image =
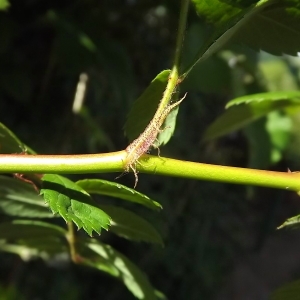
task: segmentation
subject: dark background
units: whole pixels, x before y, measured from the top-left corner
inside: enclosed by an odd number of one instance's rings
[[[0,12],[0,121],[8,127],[23,141],[39,153],[48,154],[92,153],[124,150],[128,143],[122,128],[132,104],[158,72],[171,66],[177,30],[179,4],[174,1],[106,1],[14,0],[7,12]],[[300,276],[299,232],[295,231],[276,232],[276,228],[287,218],[297,214],[300,208],[298,196],[292,192],[140,174],[138,190],[160,202],[164,209],[160,214],[134,209],[151,222],[161,233],[165,242],[164,248],[141,243],[134,243],[106,234],[101,238],[137,263],[148,275],[154,286],[172,299],[266,299],[273,289]],[[261,80],[260,66],[267,61],[286,65],[285,77],[274,83],[278,88],[298,88],[299,76],[299,63],[259,54],[237,45],[230,45],[226,50],[217,54],[195,70],[182,86],[182,92],[190,92],[180,108],[175,134],[169,144],[161,149],[161,155],[186,160],[243,167],[252,166],[282,171],[299,167],[297,134],[282,154],[282,158],[272,164],[262,159],[266,154],[263,147],[254,148],[250,143],[251,131],[235,132],[221,138],[204,143],[201,141],[205,128],[223,112],[226,102],[238,95],[268,90],[268,79]],[[0,299],[133,299],[132,295],[116,280],[96,271],[70,264],[65,257],[46,263],[38,260],[26,262],[10,254],[0,253]],[[206,29],[191,8],[185,47],[184,61],[190,60]],[[87,91],[83,110],[77,115],[71,111],[79,76],[83,73],[88,75]],[[132,187],[134,181],[133,174],[120,177],[119,182]],[[116,174],[100,174],[93,177],[115,180]],[[265,118],[256,124],[256,133],[264,130]],[[253,151],[258,151],[257,160],[253,159]],[[83,178],[74,175],[73,179]]]

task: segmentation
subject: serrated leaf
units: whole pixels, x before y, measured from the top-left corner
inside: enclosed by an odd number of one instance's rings
[[[51,174],[47,174],[42,177],[43,184],[43,188],[41,189],[41,193],[48,204],[53,213],[57,213],[61,215],[66,222],[72,221],[77,225],[78,229],[83,228],[91,237],[93,230],[99,234],[100,234],[102,228],[108,230],[110,222],[110,218],[106,213],[99,209],[92,199],[89,194],[78,185],[66,178],[58,175]]]
[[[1,123],[0,124],[0,153],[5,154],[17,153],[24,152],[32,154],[35,154],[35,152],[19,140],[14,133],[9,130],[6,126]]]
[[[292,217],[286,220],[283,224],[278,227],[277,228],[277,229],[281,229],[285,227],[294,228],[292,229],[299,228],[300,226],[300,215],[299,215]]]
[[[82,250],[82,254],[86,256],[82,260],[82,264],[98,269],[105,272],[109,269],[108,273],[122,281],[124,284],[136,298],[146,300],[156,300],[155,291],[145,274],[132,262],[127,258],[123,255],[110,246],[104,244],[92,239],[87,240],[81,240],[80,245]]]
[[[270,296],[269,300],[300,300],[300,280],[296,280],[296,281],[291,282],[280,287],[273,292]]]
[[[163,246],[163,242],[161,237],[155,228],[148,222],[144,219],[132,212],[128,210],[114,206],[106,205],[100,205],[99,207],[108,214],[111,218],[111,222],[110,231],[120,236],[131,240],[148,242],[151,243],[157,243]]]
[[[300,102],[300,92],[298,91],[277,91],[275,92],[261,93],[249,95],[244,96],[236,98],[232,100],[227,103],[226,108],[236,105],[244,104],[248,104],[252,102],[276,101],[286,100],[290,101],[290,104],[299,104]]]
[[[143,93],[134,103],[128,115],[124,128],[125,133],[131,142],[138,137],[144,130],[154,115],[165,90],[170,72],[170,70],[164,70],[155,77],[150,84]]]
[[[8,1],[6,0],[0,0],[0,10],[6,10],[10,5]]]
[[[12,216],[24,217],[41,218],[50,218],[54,216],[51,212],[49,208],[45,203],[44,199],[39,195],[37,193],[31,185],[23,182],[19,180],[6,176],[0,175],[0,212]]]
[[[147,196],[123,185],[108,181],[99,179],[83,179],[85,180],[80,180],[75,183],[82,188],[87,192],[91,194],[96,194],[108,196],[117,198],[139,204],[143,205],[149,208],[158,210],[162,208],[159,203],[151,199]]]
[[[235,130],[239,129],[253,121],[273,111],[274,111],[296,105],[300,105],[300,92],[274,92],[249,95],[237,98],[229,102],[225,108],[230,108],[209,126],[204,135],[204,140],[207,140],[219,137]]]

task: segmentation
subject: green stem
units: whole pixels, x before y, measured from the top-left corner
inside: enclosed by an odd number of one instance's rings
[[[189,4],[189,0],[181,0],[181,6],[179,20],[179,24],[176,43],[174,58],[173,65],[169,77],[167,85],[160,103],[155,115],[161,115],[165,108],[171,100],[173,93],[179,81],[179,67],[181,56],[182,48],[186,26],[188,12]]]
[[[185,161],[153,156],[148,155],[144,155],[141,160],[141,165],[136,166],[138,170],[144,173],[156,174],[179,177],[201,180],[205,180],[237,184],[261,186],[268,187],[291,190],[298,192],[300,189],[300,172],[278,172],[262,170],[242,168],[232,167],[228,166],[214,165]]]
[[[67,240],[69,245],[70,251],[71,260],[75,263],[77,263],[77,259],[76,248],[75,243],[76,245],[76,239],[74,229],[74,223],[73,225],[72,221],[68,221],[70,222],[67,222],[68,230],[68,232],[66,236]]]
[[[0,155],[0,173],[46,173],[69,174],[91,173],[114,172],[119,172],[123,170],[123,162],[127,155],[125,151],[114,152],[101,154],[68,155],[24,155],[20,154],[10,155]]]
[[[163,157],[145,155],[140,159],[141,165],[137,163],[137,168],[140,172],[158,175],[163,175],[202,180],[222,182],[235,184],[252,185],[262,186],[296,191],[300,191],[300,173],[276,172],[261,170],[231,167],[227,166],[212,165],[186,161],[177,160]],[[0,173],[50,173],[63,174],[96,173],[123,172],[123,162],[127,155],[125,151],[119,151],[110,153],[86,155],[4,155],[0,155]]]

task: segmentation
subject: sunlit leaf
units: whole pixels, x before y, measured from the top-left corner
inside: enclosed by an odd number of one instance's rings
[[[157,243],[163,246],[163,242],[161,237],[155,228],[148,222],[144,219],[132,212],[128,210],[114,206],[106,205],[100,205],[99,207],[108,214],[111,218],[111,225],[109,230],[122,237],[129,239],[138,241],[142,241],[152,243]]]
[[[282,286],[277,289],[270,295],[269,300],[299,300],[300,298],[300,280],[296,280],[296,281],[291,282]]]
[[[44,199],[39,195],[37,193],[31,185],[20,180],[15,179],[11,177],[0,175],[0,211],[5,214],[13,216],[25,217],[44,218],[50,218],[54,216],[51,212],[49,208],[45,203]]]
[[[300,226],[300,215],[298,215],[293,217],[292,217],[286,220],[283,224],[278,227],[277,228],[277,229],[281,229],[285,227],[291,228],[295,229],[293,228],[299,228]]]
[[[131,292],[135,297],[139,299],[150,300],[156,300],[155,291],[145,274],[132,262],[130,260],[110,246],[104,244],[92,239],[88,240],[81,240],[80,245],[83,257],[82,260],[82,264],[98,269],[102,271],[107,272],[111,275],[121,280],[124,284]]]
[[[92,235],[93,230],[100,234],[101,228],[108,229],[110,222],[110,218],[106,213],[99,209],[87,192],[79,186],[67,178],[57,175],[47,174],[42,177],[43,184],[43,188],[41,189],[41,193],[48,204],[53,213],[58,213],[64,218],[66,222],[72,221],[77,225],[78,229],[82,228],[90,235]]]
[[[123,185],[108,181],[99,179],[83,179],[85,180],[80,180],[75,183],[82,188],[87,192],[91,194],[96,194],[108,196],[132,202],[143,205],[149,208],[158,210],[162,207],[158,202],[154,201],[147,196]]]
[[[204,140],[212,139],[226,134],[232,131],[239,129],[253,121],[273,111],[274,111],[296,105],[300,106],[300,92],[295,91],[287,92],[274,92],[250,95],[237,98],[229,102],[226,107],[228,110],[224,112],[221,116],[210,125],[206,131],[204,136]]]
[[[291,105],[294,104],[300,104],[300,92],[298,91],[277,91],[275,92],[262,93],[256,94],[248,95],[236,98],[232,100],[227,103],[226,108],[228,108],[235,105],[246,104],[253,102],[275,101],[288,100]]]
[[[256,0],[248,1],[247,6],[242,7],[236,4],[237,1],[231,1],[211,0],[207,1],[207,0],[202,1],[200,0],[192,0],[195,6],[197,13],[201,16],[205,18],[206,22],[213,24],[215,27],[219,27],[226,26],[230,20],[234,19],[238,20],[240,18],[240,14],[245,10],[245,8],[249,7],[257,2]]]

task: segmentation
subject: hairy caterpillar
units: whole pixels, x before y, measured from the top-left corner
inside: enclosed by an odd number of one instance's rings
[[[161,114],[155,115],[146,128],[140,135],[140,136],[131,143],[125,150],[127,152],[127,156],[124,162],[124,171],[126,172],[133,171],[135,178],[135,182],[134,189],[138,182],[138,177],[136,169],[136,164],[138,163],[138,159],[144,154],[148,152],[151,146],[152,146],[161,130],[160,129],[169,113],[183,101],[186,96],[186,93],[181,99],[173,104],[168,105]]]

